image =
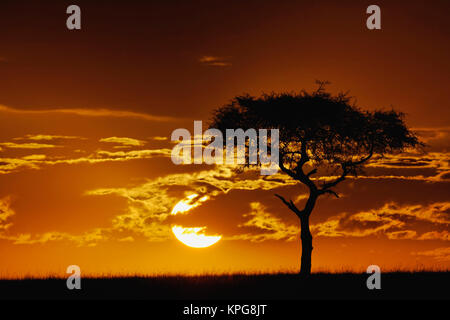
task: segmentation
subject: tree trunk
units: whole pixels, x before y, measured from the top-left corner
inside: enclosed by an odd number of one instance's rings
[[[301,261],[300,274],[307,276],[311,274],[311,257],[313,248],[312,243],[312,237],[309,226],[309,214],[305,214],[300,218],[301,228],[301,232],[300,236],[301,240]]]
[[[312,235],[310,231],[309,218],[314,208],[317,199],[319,195],[316,189],[312,189],[314,190],[310,190],[310,194],[303,210],[299,210],[292,201],[288,201],[281,196],[277,194],[275,195],[282,200],[284,204],[298,216],[300,220],[301,232],[300,231],[301,247],[301,262],[300,275],[307,276],[311,274],[311,257],[313,248],[312,243]]]

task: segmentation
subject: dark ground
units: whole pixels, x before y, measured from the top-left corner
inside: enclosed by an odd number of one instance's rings
[[[66,286],[66,279],[60,279],[0,280],[0,299],[138,299],[161,300],[191,300],[195,299],[208,300],[238,299],[253,300],[343,299],[429,299],[450,300],[450,272],[432,272],[402,273],[381,273],[381,290],[368,290],[366,286],[367,274],[313,274],[308,280],[292,274],[262,275],[235,275],[182,277],[178,276],[168,277],[95,278],[81,278],[81,290],[68,290]]]

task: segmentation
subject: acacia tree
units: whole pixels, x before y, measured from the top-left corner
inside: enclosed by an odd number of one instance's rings
[[[282,195],[275,194],[300,219],[301,257],[300,274],[309,275],[311,271],[312,235],[310,231],[310,216],[319,198],[324,195],[338,196],[335,187],[349,176],[357,176],[362,170],[364,166],[375,154],[379,156],[388,153],[400,152],[408,148],[415,148],[422,145],[414,133],[409,130],[404,121],[404,114],[393,110],[385,111],[365,111],[353,104],[347,93],[333,95],[324,89],[325,82],[318,82],[319,88],[312,92],[302,91],[298,93],[265,94],[258,98],[248,95],[234,97],[229,104],[214,110],[210,128],[219,129],[223,134],[228,129],[279,129],[279,167],[283,173],[307,187],[309,193],[305,205],[300,208],[291,200],[285,199]]]

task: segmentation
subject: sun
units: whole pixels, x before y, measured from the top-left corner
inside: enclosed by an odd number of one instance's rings
[[[172,228],[173,233],[178,240],[184,244],[190,247],[197,248],[205,248],[213,245],[219,241],[223,237],[219,235],[213,236],[208,236],[202,233],[207,227],[201,227],[187,228],[180,226],[175,225]]]
[[[203,234],[207,227],[194,227],[188,228],[177,225],[172,226],[172,231],[175,237],[181,242],[187,246],[195,248],[205,248],[213,245],[219,241],[222,237],[221,235],[217,235],[211,236]],[[198,194],[192,194],[180,201],[173,207],[171,214],[175,215],[179,213],[185,213],[194,208],[200,205],[204,202],[210,197],[204,196],[200,198]]]

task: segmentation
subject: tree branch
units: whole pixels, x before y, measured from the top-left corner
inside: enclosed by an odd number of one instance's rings
[[[329,183],[324,184],[319,190],[319,193],[323,194],[328,189],[334,187],[341,182],[345,180],[347,175],[348,175],[349,171],[347,168],[347,167],[346,163],[342,163],[344,164],[341,164],[342,172],[341,176],[335,180]]]
[[[357,166],[362,164],[370,159],[373,155],[374,147],[373,142],[372,144],[368,155],[359,160],[354,162],[350,161],[345,162],[341,164],[342,172],[341,176],[332,182],[324,184],[319,190],[319,194],[329,193],[327,190],[335,186],[346,179],[346,176],[350,173],[351,169],[357,167]]]
[[[286,168],[284,164],[284,155],[282,154],[280,154],[279,165],[280,169],[287,174],[292,178],[295,180],[298,180],[298,178],[296,174],[291,170]]]
[[[328,190],[321,191],[321,194],[325,194],[326,193],[334,195],[336,198],[339,198],[339,195],[334,191],[330,189],[326,189]]]
[[[312,169],[309,173],[306,174],[306,175],[308,178],[312,175],[317,173],[317,168]]]
[[[302,212],[296,207],[292,200],[287,201],[285,198],[278,194],[275,194],[276,198],[277,197],[290,209],[299,217]]]
[[[352,166],[355,166],[360,165],[367,161],[373,156],[374,149],[374,145],[372,142],[371,147],[369,153],[366,157],[363,158],[358,161],[354,162],[350,162],[351,167]]]

